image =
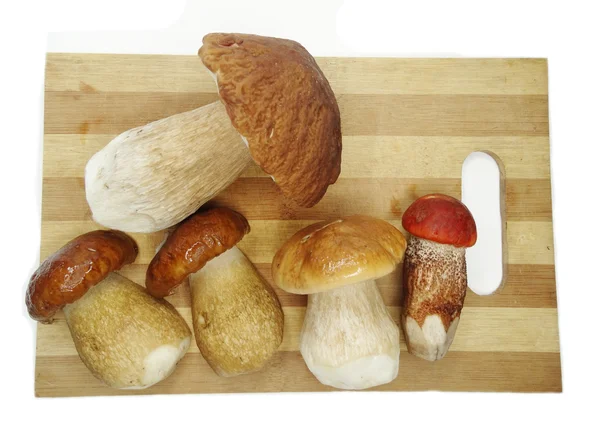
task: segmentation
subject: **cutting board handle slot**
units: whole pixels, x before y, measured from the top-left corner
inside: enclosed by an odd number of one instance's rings
[[[462,201],[471,211],[475,219],[478,235],[477,243],[466,251],[468,286],[475,293],[479,295],[487,295],[499,292],[503,286],[506,278],[508,266],[506,226],[506,207],[505,174],[504,165],[497,155],[489,151],[482,150],[473,152],[467,156],[462,165]]]

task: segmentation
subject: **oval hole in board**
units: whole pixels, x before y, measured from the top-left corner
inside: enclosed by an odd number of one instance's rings
[[[476,223],[478,237],[475,245],[466,250],[467,272],[468,286],[475,293],[479,295],[488,295],[498,292],[503,286],[507,271],[507,260],[505,202],[505,177],[503,164],[497,156],[489,152],[484,151],[472,152],[464,161],[462,168],[462,201],[469,209],[473,215]]]

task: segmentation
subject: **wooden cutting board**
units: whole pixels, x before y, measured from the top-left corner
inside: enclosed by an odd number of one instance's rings
[[[401,228],[401,214],[414,199],[429,192],[441,192],[460,198],[462,162],[474,150],[490,150],[503,161],[506,173],[506,209],[508,252],[508,278],[502,292],[485,298],[469,291],[454,344],[445,358],[432,364],[408,354],[403,340],[399,378],[375,390],[421,390],[551,392],[562,391],[554,265],[549,147],[547,61],[542,59],[396,59],[318,58],[319,63],[337,95],[342,116],[343,135],[343,164],[340,178],[315,208],[299,210],[282,198],[272,181],[254,165],[212,203],[237,209],[249,219],[252,231],[239,245],[270,282],[270,262],[278,247],[299,228],[320,220],[359,212],[382,218]],[[214,82],[195,56],[48,54],[46,67],[41,260],[75,236],[100,227],[91,220],[84,192],[84,166],[89,158],[122,131],[218,100]],[[79,359],[62,313],[53,325],[38,325],[35,390],[37,396],[131,395],[163,393],[322,391],[331,389],[319,384],[306,368],[297,347],[307,298],[277,290],[285,313],[285,336],[279,352],[267,368],[258,373],[228,379],[216,376],[203,359],[194,343],[171,377],[145,391],[121,391],[107,388],[92,376]],[[121,270],[124,275],[143,285],[145,269],[164,233],[133,234],[141,249],[136,263]],[[401,289],[398,272],[377,281],[393,317],[398,321]],[[169,299],[191,325],[189,290],[184,287]]]

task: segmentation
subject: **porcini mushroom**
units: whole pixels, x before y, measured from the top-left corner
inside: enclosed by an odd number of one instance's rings
[[[168,377],[172,372],[189,347],[191,336],[188,326],[172,305],[163,300],[158,300],[146,293],[143,287],[118,274],[112,272],[135,260],[138,250],[134,240],[122,232],[98,230],[86,233],[72,240],[43,262],[31,278],[26,295],[26,304],[31,318],[43,323],[51,323],[55,314],[62,308],[80,358],[94,376],[112,388],[146,388]]]
[[[402,259],[406,248],[406,241],[402,233],[389,223],[372,217],[355,215],[334,220],[316,223],[301,230],[291,237],[277,252],[272,262],[272,272],[276,285],[286,291],[297,294],[309,294],[306,313],[300,337],[300,351],[309,369],[322,384],[344,389],[360,390],[387,383],[396,378],[399,365],[399,329],[390,316],[374,280],[391,272]]]
[[[192,317],[196,342],[203,356],[214,371],[221,376],[233,376],[253,372],[262,368],[277,350],[283,339],[283,313],[279,300],[271,287],[260,275],[252,264],[236,245],[250,229],[248,222],[241,214],[226,208],[215,208],[192,216],[179,225],[169,236],[149,265],[146,278],[147,291],[156,297],[163,297],[174,292],[175,288],[189,276],[192,299]]]
[[[474,245],[477,239],[477,233],[474,219],[468,208],[457,199],[441,194],[430,194],[417,199],[405,212],[402,218],[402,225],[411,235],[406,253],[403,271],[403,283],[404,297],[403,301],[402,324],[409,352],[414,355],[430,361],[438,360],[444,357],[454,338],[463,306],[467,288],[467,277],[465,253],[466,248]]]
[[[188,112],[181,113],[122,133],[89,160],[85,173],[86,197],[95,221],[105,226],[131,232],[152,232],[164,229],[181,221],[232,183],[253,160],[275,181],[282,193],[301,206],[312,207],[323,197],[329,185],[335,182],[340,173],[341,153],[340,113],[333,91],[314,59],[299,43],[289,40],[241,34],[210,34],[205,36],[199,54],[204,64],[215,78],[221,100]]]

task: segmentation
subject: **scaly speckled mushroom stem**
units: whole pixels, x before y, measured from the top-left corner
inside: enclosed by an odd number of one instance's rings
[[[321,383],[342,389],[363,389],[387,383],[396,378],[399,365],[399,329],[389,314],[374,280],[370,280],[314,294],[308,296],[308,303],[300,340],[300,350],[309,369]]]
[[[144,288],[117,273],[111,273],[102,281],[88,290],[86,294],[75,302],[64,307],[65,317],[79,355],[92,374],[113,388],[132,389],[146,388],[168,377],[174,370],[178,361],[182,358],[188,349],[191,339],[191,333],[185,321],[171,304],[163,300],[154,298],[145,292]]]
[[[115,138],[92,157],[86,165],[85,178],[86,197],[95,221],[104,226],[130,232],[155,232],[169,227],[181,221],[236,180],[242,172],[252,161],[249,151],[241,136],[233,127],[223,104],[218,101],[194,110],[178,114],[126,131]]]
[[[253,265],[236,246],[211,260],[199,271],[190,275],[189,279],[192,296],[192,316],[196,341],[202,354],[214,371],[221,376],[234,376],[260,370],[275,353],[282,341],[284,317],[280,303],[272,287],[262,278]]]
[[[402,317],[402,324],[409,352],[414,355],[430,361],[438,360],[444,357],[452,342],[457,328],[467,289],[467,280],[465,248],[442,244],[412,236],[406,250],[403,273],[403,283],[404,295]]]

